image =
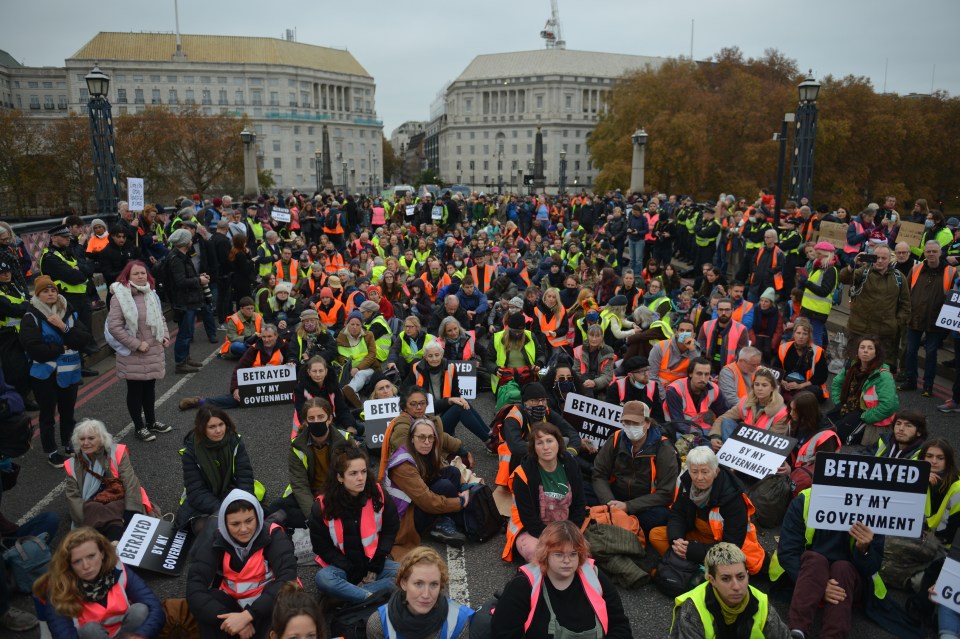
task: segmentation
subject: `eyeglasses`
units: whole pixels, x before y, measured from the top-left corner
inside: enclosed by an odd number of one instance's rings
[[[550,553],[551,559],[558,561],[575,561],[579,560],[579,553],[576,551],[572,551],[570,552],[554,552]]]
[[[427,406],[427,402],[428,401],[425,400],[421,401],[410,401],[406,403],[412,408],[424,408]]]
[[[420,443],[432,443],[436,439],[434,435],[416,435],[412,438]]]
[[[557,376],[555,381],[572,381],[574,377],[570,376]]]

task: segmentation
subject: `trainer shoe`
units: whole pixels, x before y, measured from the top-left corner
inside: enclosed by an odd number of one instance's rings
[[[185,361],[186,364],[190,366],[198,369],[203,367],[203,363],[197,361],[188,356],[188,357]]]
[[[796,629],[792,629],[790,632],[791,639],[805,639],[805,634],[803,631]]]
[[[929,398],[933,397],[933,389],[931,388],[924,388],[921,393],[921,397]]]
[[[219,333],[220,332],[225,332],[227,329],[225,323],[220,323],[217,329]]]
[[[193,397],[187,397],[180,400],[179,405],[179,409],[183,411],[199,407],[201,398],[198,395]]]
[[[938,412],[947,413],[960,412],[960,406],[957,402],[951,399],[943,404],[937,407]]]
[[[39,623],[37,617],[30,613],[11,607],[0,619],[0,628],[4,628],[13,632],[24,632],[36,627]]]
[[[456,547],[462,547],[466,540],[465,535],[458,530],[450,517],[443,516],[438,518],[434,527],[430,532],[430,537],[439,542]]]
[[[141,441],[147,442],[156,440],[156,436],[145,426],[136,429],[135,434],[137,438]]]
[[[65,463],[66,459],[58,450],[48,455],[48,462],[52,467],[57,468],[63,468]]]
[[[175,374],[189,374],[196,373],[199,369],[199,368],[191,366],[185,362],[176,365],[175,370]]]
[[[158,421],[151,424],[147,425],[147,427],[151,432],[156,433],[166,433],[171,431],[172,427],[161,422]]]

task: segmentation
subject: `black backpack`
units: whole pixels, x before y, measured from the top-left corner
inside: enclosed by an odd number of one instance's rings
[[[172,284],[169,267],[172,253],[175,249],[171,249],[165,256],[151,267],[150,273],[155,281],[155,289],[159,298],[164,301],[171,302],[170,295]]]
[[[483,542],[500,534],[504,527],[504,518],[498,510],[491,488],[484,484],[477,484],[470,487],[470,497],[466,507],[461,514],[464,533],[470,541]]]
[[[367,634],[366,629],[368,620],[372,614],[378,614],[378,608],[383,604],[390,593],[387,591],[379,595],[375,595],[360,603],[344,606],[332,613],[330,625],[330,637],[339,637],[345,639],[366,639]]]
[[[700,566],[678,556],[670,548],[660,560],[653,578],[653,583],[661,593],[671,598],[675,598],[697,586],[704,581]]]
[[[326,215],[324,219],[324,226],[328,229],[332,230],[337,228],[338,224],[338,216],[335,212],[331,210]]]

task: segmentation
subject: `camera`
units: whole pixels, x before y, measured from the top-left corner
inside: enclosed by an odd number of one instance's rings
[[[213,294],[209,286],[209,283],[203,284],[201,288],[205,304],[213,304]]]

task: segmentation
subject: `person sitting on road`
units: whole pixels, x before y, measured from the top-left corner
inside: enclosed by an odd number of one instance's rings
[[[341,385],[345,398],[355,408],[362,408],[362,403],[360,395],[364,387],[381,368],[377,353],[375,339],[372,332],[364,329],[362,315],[359,310],[355,310],[350,313],[345,327],[337,336],[338,355],[336,359],[336,363],[349,369],[347,380],[341,379],[341,383],[346,381],[346,385]]]
[[[455,317],[448,317],[441,322],[437,339],[444,349],[444,358],[453,361],[473,361],[476,365],[479,361],[475,331],[466,331]]]
[[[315,595],[304,592],[302,585],[296,581],[292,581],[283,584],[277,596],[272,616],[272,628],[270,632],[270,639],[276,639],[323,638],[326,625],[326,621]]]
[[[925,415],[921,412],[916,410],[901,410],[894,415],[893,426],[890,433],[883,434],[876,444],[875,456],[903,459],[920,459],[920,450],[928,436],[927,420]]]
[[[645,536],[649,536],[651,529],[666,525],[674,498],[680,468],[679,457],[673,445],[652,419],[649,406],[639,401],[629,401],[623,405],[620,428],[601,446],[593,464],[592,487],[599,503],[622,510],[638,519]]]
[[[650,415],[655,421],[660,422],[664,420],[661,390],[656,382],[650,378],[651,369],[647,357],[637,355],[624,360],[614,369],[615,381],[606,390],[606,402],[623,406],[628,401],[640,401],[650,407]]]
[[[237,312],[227,317],[225,322],[226,330],[226,336],[218,356],[222,358],[239,359],[250,347],[249,341],[253,341],[259,336],[262,329],[263,319],[262,315],[256,312],[254,300],[250,297],[242,297],[238,303],[239,308]]]
[[[793,462],[793,467],[809,466],[811,478],[816,454],[820,452],[836,452],[840,449],[842,444],[832,423],[826,418],[821,409],[817,396],[811,392],[798,392],[790,403],[790,422],[791,436],[798,440],[794,449]]]
[[[108,539],[90,527],[80,527],[68,533],[61,543],[53,550],[48,569],[33,585],[33,595],[52,636],[58,639],[90,639],[108,637],[122,637],[155,639],[163,629],[165,620],[164,610],[157,596],[135,571],[129,570],[119,561],[115,547]]]
[[[705,322],[701,328],[697,339],[700,349],[704,353],[704,357],[711,362],[712,374],[717,375],[723,367],[735,361],[737,352],[748,345],[750,336],[750,325],[745,325],[733,318],[734,309],[733,302],[730,298],[722,298],[717,302],[716,313],[716,318]]]
[[[647,543],[662,555],[670,548],[679,558],[697,564],[703,564],[707,551],[717,542],[726,541],[742,549],[747,558],[747,567],[750,574],[758,574],[764,562],[765,554],[757,539],[756,529],[750,520],[754,509],[740,482],[732,472],[720,468],[716,454],[707,446],[700,446],[689,451],[686,459],[688,471],[680,476],[678,494],[671,509],[667,526],[652,529]]]
[[[762,355],[758,348],[749,346],[740,350],[737,355],[737,361],[731,363],[722,368],[718,376],[718,386],[728,406],[736,406],[742,397],[746,397],[753,384],[753,376],[761,363]]]
[[[510,520],[507,527],[507,536],[502,558],[507,561],[513,561],[516,552],[527,563],[534,558],[539,536],[551,521],[569,520],[579,527],[586,517],[586,503],[581,472],[575,458],[564,451],[562,435],[557,427],[550,423],[542,422],[534,425],[529,435],[527,456],[513,472],[511,478],[513,498]]]
[[[323,356],[314,355],[301,367],[297,385],[294,393],[295,407],[291,439],[295,438],[300,424],[300,415],[306,401],[315,397],[328,399],[332,408],[332,414],[337,427],[354,434],[362,433],[363,427],[362,421],[358,423],[337,382],[335,374],[330,374],[330,368],[328,362]]]
[[[268,300],[267,307],[262,309],[264,321],[277,326],[279,330],[285,333],[291,330],[299,322],[299,318],[302,307],[298,300],[291,296],[292,286],[289,282],[278,281],[274,289],[273,295]]]
[[[824,349],[812,342],[812,326],[809,319],[801,317],[796,320],[793,329],[792,340],[781,344],[778,350],[774,365],[784,371],[782,387],[784,400],[788,402],[800,391],[807,390],[815,395],[821,403],[829,397],[826,387],[826,382],[829,375],[828,363]]]
[[[929,463],[931,471],[927,493],[927,505],[925,511],[925,524],[927,529],[933,532],[946,547],[950,547],[960,527],[960,471],[957,464],[955,450],[948,440],[941,438],[933,438],[924,442],[920,449],[918,459]]]
[[[680,379],[684,379],[689,375],[691,361],[701,356],[693,330],[693,323],[688,320],[681,320],[678,324],[674,337],[660,341],[653,345],[648,359],[650,366],[650,378],[657,383],[663,394],[660,399],[665,399],[667,386]]]
[[[707,359],[699,357],[690,361],[689,376],[678,379],[667,387],[663,408],[666,419],[672,422],[692,422],[705,432],[709,431],[718,416],[724,414],[728,407],[717,385],[710,380],[711,364]],[[677,427],[677,433],[686,432],[686,427]]]
[[[837,374],[833,381],[831,398],[835,406],[827,415],[835,424],[842,441],[849,445],[873,446],[893,422],[895,413],[899,408],[899,399],[894,378],[886,364],[879,339],[874,337],[862,337],[851,347],[851,352],[856,354],[852,362]]]
[[[436,337],[422,329],[420,319],[412,314],[404,320],[403,331],[394,342],[391,354],[388,360],[387,367],[393,367],[398,370],[402,378],[406,377],[413,362],[423,357],[423,348]]]
[[[64,468],[68,477],[65,487],[65,493],[68,500],[71,519],[74,527],[87,526],[92,527],[112,541],[119,541],[133,514],[146,514],[150,505],[133,468],[127,446],[115,442],[101,420],[84,419],[75,427],[71,442],[75,452],[65,463]],[[121,479],[124,492],[123,497],[107,504],[96,502],[95,497],[107,488],[106,479]]]
[[[512,313],[507,320],[507,326],[502,330],[493,334],[491,344],[487,349],[485,367],[490,374],[492,390],[495,394],[499,385],[510,379],[516,379],[522,386],[522,380],[536,379],[539,369],[545,362],[542,349],[530,330],[526,330],[523,312]]]
[[[602,637],[606,639],[632,639],[633,634],[616,586],[589,558],[589,546],[576,524],[569,521],[556,521],[548,524],[540,536],[533,561],[520,568],[519,574],[506,585],[493,613],[490,636],[500,639],[548,639],[560,637]]]
[[[232,489],[236,488],[251,493],[256,490],[253,469],[244,444],[230,416],[224,411],[215,407],[203,407],[196,414],[193,430],[186,435],[181,453],[183,466],[184,490],[174,524],[181,528],[189,524],[196,535],[205,527],[207,518],[216,516],[223,500]]]
[[[594,324],[587,329],[587,338],[584,344],[577,346],[573,349],[575,363],[578,367],[580,375],[584,379],[583,384],[587,397],[604,397],[614,375],[614,365],[616,358],[613,348],[604,342],[604,331],[600,325]]]
[[[785,436],[789,435],[789,411],[778,391],[779,384],[775,375],[770,369],[760,367],[754,374],[750,392],[724,413],[718,416],[714,422],[709,435],[713,451],[719,451],[723,444],[736,430],[741,423],[756,428]]]
[[[186,598],[190,611],[196,619],[202,637],[253,639],[266,639],[270,628],[275,601],[285,583],[297,580],[297,562],[292,542],[279,524],[266,524],[259,502],[253,494],[240,489],[232,489],[220,506],[216,525],[209,528],[197,543],[205,552],[196,552],[187,575]]]
[[[399,527],[399,518],[393,501],[376,481],[368,475],[369,458],[365,452],[353,443],[347,442],[333,447],[326,491],[315,499],[311,510],[309,525],[312,546],[321,567],[314,578],[317,588],[323,594],[352,603],[362,602],[380,592],[392,590],[398,567],[390,556]]]
[[[337,356],[337,346],[334,338],[324,325],[320,323],[318,313],[312,308],[307,308],[300,315],[300,321],[295,330],[288,338],[286,349],[286,359],[291,362],[298,363],[303,362],[313,356],[322,355],[326,361],[331,361]]]
[[[560,353],[555,363],[542,379],[542,383],[548,394],[548,410],[552,413],[558,413],[562,414],[567,395],[572,394],[586,395],[586,390],[583,386],[583,379],[575,370],[572,362],[566,353]]]
[[[749,574],[746,566],[747,560],[742,550],[735,545],[725,542],[718,542],[705,555],[706,581],[688,592],[676,598],[669,639],[702,639],[706,637],[763,637],[767,639],[787,639],[791,637],[789,628],[781,619],[775,607],[769,604],[767,594],[749,585]]]

